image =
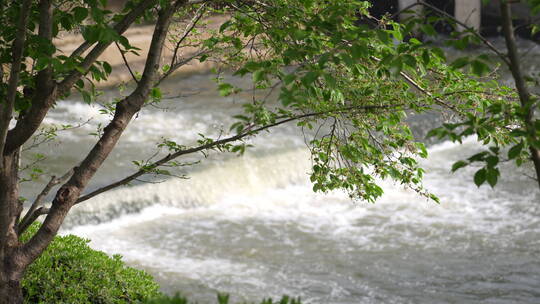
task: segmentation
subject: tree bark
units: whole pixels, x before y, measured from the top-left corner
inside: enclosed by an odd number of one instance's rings
[[[160,10],[142,78],[134,92],[117,105],[115,116],[109,125],[104,130],[103,135],[79,166],[74,168],[69,180],[57,192],[47,216],[39,231],[24,245],[19,240],[19,219],[22,212],[22,204],[19,199],[18,176],[19,147],[33,134],[58,96],[65,94],[82,74],[77,71],[67,77],[59,85],[52,80],[52,70],[48,68],[40,72],[36,78],[36,85],[41,94],[35,96],[29,112],[21,118],[7,136],[0,136],[0,148],[0,304],[23,304],[23,295],[20,283],[26,268],[42,253],[52,240],[69,211],[93,176],[113,149],[132,118],[141,108],[155,82],[162,50],[173,14],[179,6],[187,4],[187,0],[177,0],[172,3],[163,5]],[[50,40],[52,36],[52,2],[48,0],[41,0],[39,5],[40,13],[40,23],[39,34],[42,38]],[[154,4],[158,0],[143,0],[136,8],[125,16],[115,28],[121,35],[146,8]],[[98,43],[87,55],[82,64],[82,69],[88,69],[107,46],[106,43]],[[2,126],[8,125],[10,119],[4,118],[8,113],[1,110],[0,115]],[[0,135],[6,135],[7,128],[0,128]],[[15,62],[19,62],[19,56],[15,56]]]
[[[22,246],[21,250],[26,262],[33,262],[43,251],[53,239],[68,213],[79,197],[81,193],[116,145],[120,137],[133,117],[143,106],[155,81],[162,50],[173,14],[180,5],[186,4],[188,0],[180,0],[161,8],[158,17],[142,78],[136,88],[132,93],[117,104],[114,117],[105,129],[101,137],[79,166],[73,169],[73,175],[57,192],[47,216],[39,230],[27,243]]]
[[[532,98],[524,78],[520,63],[512,21],[511,4],[507,1],[501,1],[500,5],[503,24],[503,30],[507,47],[509,60],[510,62],[509,67],[513,76],[518,93],[522,108],[526,111],[526,115],[524,118],[525,128],[530,138],[534,141],[538,141],[534,120],[535,116],[535,103]],[[538,186],[540,187],[540,150],[529,144],[529,148],[537,177]]]
[[[0,158],[0,304],[18,304],[24,302],[20,283],[26,268],[44,251],[56,234],[65,217],[97,170],[113,149],[133,116],[140,110],[154,84],[159,65],[162,50],[173,14],[180,5],[186,4],[188,0],[178,0],[171,4],[166,4],[161,7],[142,79],[135,91],[118,104],[115,117],[104,131],[103,135],[80,165],[73,170],[70,180],[61,187],[56,194],[49,213],[38,232],[24,245],[19,240],[18,221],[22,211],[22,204],[19,200],[18,173],[19,148],[35,131],[58,96],[70,88],[72,81],[81,76],[76,73],[67,81],[57,84],[53,81],[47,68],[37,76],[37,85],[42,93],[38,100],[34,100],[30,110],[9,133],[6,143]],[[47,39],[51,36],[50,28],[52,12],[50,0],[40,0],[40,35]],[[144,0],[142,5],[119,23],[119,31],[124,31],[145,8],[158,0]],[[104,49],[104,45],[98,43],[85,58],[83,68],[90,66]]]
[[[18,196],[19,195],[17,170],[18,172],[18,153],[14,153],[9,155],[4,155],[2,162],[3,167],[0,170],[0,304],[15,303],[15,304],[22,303],[22,293],[20,284],[20,280],[22,276],[22,261],[19,252],[20,244],[18,238],[16,225],[18,217],[22,209],[22,205],[19,201]]]
[[[23,297],[21,285],[20,280],[12,280],[8,278],[5,280],[0,278],[0,304],[23,304]],[[4,276],[1,273],[0,276]]]

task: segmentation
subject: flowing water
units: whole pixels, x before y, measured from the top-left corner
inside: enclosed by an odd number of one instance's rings
[[[92,247],[111,254],[120,253],[129,265],[146,270],[153,275],[167,294],[179,291],[202,303],[213,303],[217,291],[232,293],[234,300],[257,301],[265,297],[299,296],[307,303],[540,303],[540,193],[532,180],[509,164],[504,164],[502,180],[495,190],[485,186],[478,188],[472,183],[473,167],[450,175],[449,170],[453,162],[472,154],[480,148],[472,137],[462,145],[442,143],[431,146],[429,159],[424,161],[426,186],[441,198],[441,204],[435,204],[398,185],[383,181],[385,195],[377,203],[353,202],[342,192],[316,194],[312,192],[308,177],[310,162],[302,133],[292,125],[275,129],[250,141],[256,146],[242,157],[212,154],[205,159],[203,155],[191,156],[183,161],[204,160],[201,164],[185,168],[190,179],[152,179],[101,195],[76,208],[62,233],[73,233],[90,239]],[[231,98],[220,98],[215,92],[215,84],[203,75],[170,81],[163,89],[169,96],[184,95],[164,102],[163,109],[148,107],[138,116],[90,187],[94,189],[136,170],[130,161],[150,158],[156,151],[155,145],[163,137],[190,144],[196,141],[199,133],[217,136],[231,123],[231,115],[238,112],[242,103],[250,100],[250,93]],[[73,130],[60,133],[57,142],[43,144],[38,149],[47,156],[48,168],[58,175],[75,164],[96,138],[86,136],[111,118],[99,112],[99,107],[87,105],[75,100],[66,100],[58,104],[46,123],[84,124]],[[29,188],[26,195],[31,197],[38,189]]]

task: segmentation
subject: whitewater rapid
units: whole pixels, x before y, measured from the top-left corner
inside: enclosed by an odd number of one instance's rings
[[[120,254],[129,265],[144,269],[153,275],[167,293],[181,292],[202,303],[213,302],[216,292],[228,292],[238,301],[258,301],[264,297],[299,296],[307,303],[539,303],[540,296],[540,194],[534,182],[526,176],[526,169],[516,170],[512,164],[503,164],[501,181],[494,190],[486,186],[477,188],[471,179],[476,168],[466,168],[454,174],[449,173],[452,163],[473,154],[480,148],[473,137],[461,144],[442,143],[429,147],[430,157],[422,163],[426,169],[425,186],[440,197],[442,203],[436,204],[401,186],[388,181],[380,181],[386,194],[374,204],[351,201],[344,192],[313,193],[309,177],[311,163],[303,134],[294,126],[286,126],[261,135],[250,142],[256,146],[243,156],[211,154],[208,158],[201,154],[181,160],[186,162],[202,160],[201,164],[184,169],[188,179],[150,179],[100,195],[75,208],[61,233],[73,233],[89,239],[92,247],[113,254]],[[131,161],[147,159],[156,153],[156,144],[165,138],[184,143],[195,143],[200,132],[215,137],[225,132],[248,95],[223,99],[215,94],[215,84],[202,76],[195,76],[178,84],[165,85],[164,91],[172,97],[197,87],[197,92],[165,102],[162,109],[147,107],[135,120],[92,184],[90,190],[122,177],[136,169]],[[83,124],[74,130],[59,133],[58,141],[41,147],[53,173],[59,174],[74,165],[96,138],[86,136],[111,119],[98,108],[73,100],[61,101],[46,120],[47,124]],[[28,189],[29,196],[38,190]]]

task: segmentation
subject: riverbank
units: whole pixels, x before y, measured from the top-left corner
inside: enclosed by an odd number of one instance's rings
[[[130,28],[126,31],[124,35],[134,47],[139,48],[138,56],[132,53],[125,53],[123,58],[122,54],[116,45],[112,43],[97,60],[108,62],[112,67],[112,72],[108,79],[95,83],[97,87],[103,89],[115,87],[123,83],[133,82],[133,78],[125,62],[127,60],[131,69],[135,74],[142,73],[150,45],[154,28],[154,25],[141,25]],[[73,33],[60,38],[55,39],[54,43],[58,50],[58,54],[69,56],[84,40],[80,33]],[[195,59],[183,66],[173,73],[175,75],[183,74],[188,75],[208,73],[213,68],[219,65],[210,59],[202,63]],[[203,21],[207,29],[217,29],[226,20],[226,16],[213,16]],[[174,48],[170,41],[164,49],[161,64],[162,66],[168,63],[172,59]],[[188,58],[197,52],[198,48],[189,46],[181,49],[180,58]]]

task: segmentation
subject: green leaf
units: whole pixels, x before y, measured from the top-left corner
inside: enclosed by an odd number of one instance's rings
[[[422,53],[422,63],[423,61],[424,65],[428,65],[430,62],[430,56],[429,51],[425,50]]]
[[[90,104],[92,103],[93,99],[90,93],[86,91],[81,91],[81,94],[85,103]]]
[[[291,83],[296,79],[296,75],[294,74],[288,74],[283,78],[283,83],[284,81],[285,85],[289,85]]]
[[[486,178],[488,183],[492,188],[497,184],[498,178],[500,174],[498,169],[494,168],[492,168],[486,170]]]
[[[475,173],[474,178],[474,182],[479,188],[486,180],[486,169],[484,168],[482,168]]]
[[[369,55],[369,53],[367,49],[367,46],[360,45],[355,43],[355,44],[352,45],[351,50],[352,57],[356,60],[360,59],[365,58]]]
[[[88,15],[88,9],[87,9],[83,7],[76,7],[73,9],[74,19],[75,17],[75,22],[79,23],[86,19]]]
[[[263,81],[266,80],[266,75],[264,70],[258,70],[253,73],[253,81],[254,83],[258,83]]]
[[[454,172],[468,165],[469,163],[465,161],[459,161],[455,163],[454,163],[452,167],[451,171]]]
[[[231,84],[227,83],[220,83],[218,86],[219,95],[225,97],[230,95],[234,92],[234,88]]]
[[[429,24],[422,24],[420,28],[422,32],[429,36],[436,36],[438,35],[437,32],[433,26]]]
[[[232,25],[232,21],[230,20],[229,20],[225,22],[220,26],[219,31],[221,33],[223,33],[226,29]]]
[[[318,73],[317,73],[313,71],[309,71],[302,79],[302,83],[303,83],[305,87],[311,87],[312,83],[318,78]]]
[[[155,87],[151,89],[150,95],[154,100],[158,100],[162,98],[162,93],[160,88],[156,87]]]
[[[107,62],[103,62],[103,68],[106,74],[111,74],[112,70],[112,69],[111,65]]]
[[[459,69],[469,64],[470,62],[468,57],[461,57],[455,60],[455,61],[451,63],[451,67],[456,68],[454,69]]]
[[[473,74],[474,74],[480,77],[489,72],[490,69],[488,65],[481,61],[477,60],[473,60],[471,63],[472,70]]]
[[[519,156],[524,146],[524,144],[522,140],[520,143],[512,147],[508,152],[508,158],[510,159],[514,159]]]
[[[499,162],[499,158],[497,156],[491,155],[486,158],[486,161],[488,168],[494,168]]]

